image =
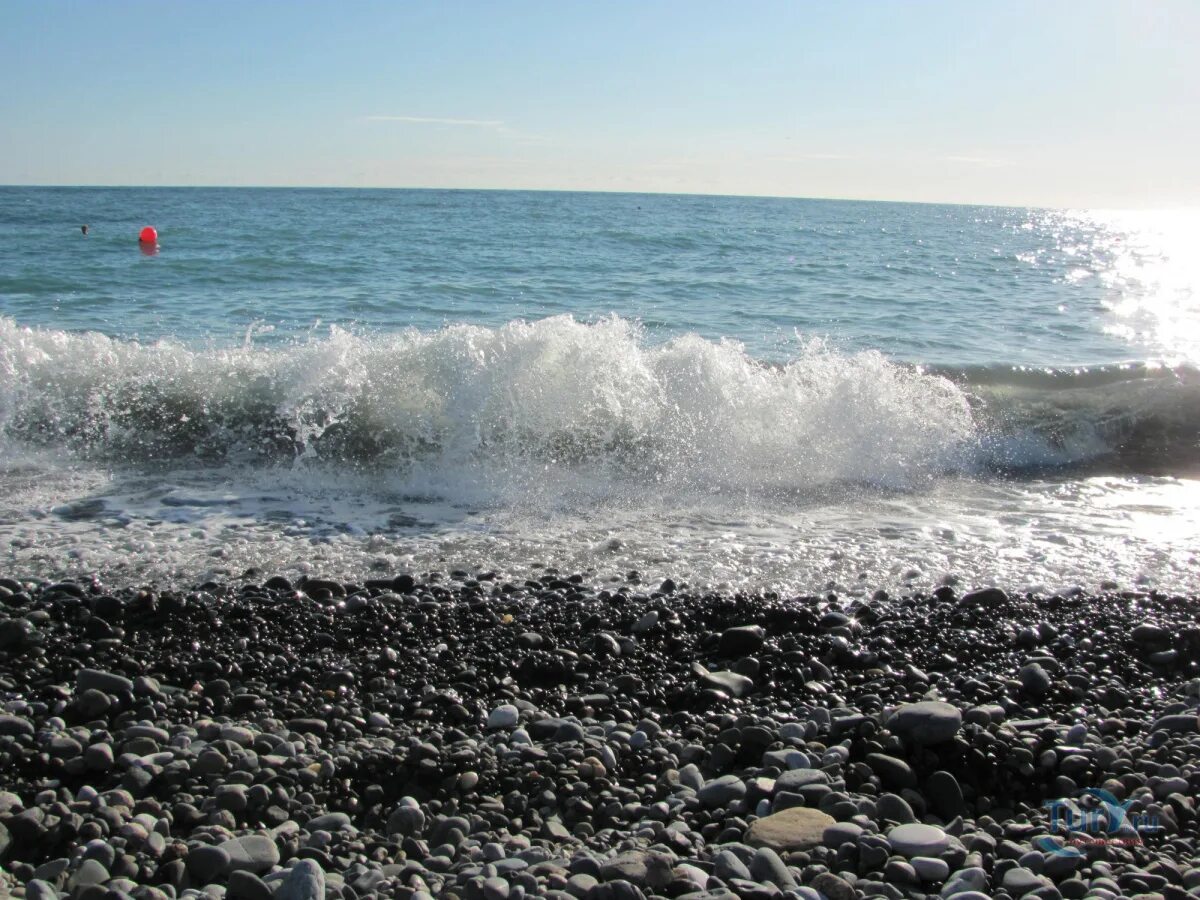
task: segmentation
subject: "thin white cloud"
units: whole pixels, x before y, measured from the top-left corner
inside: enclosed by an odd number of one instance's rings
[[[500,128],[505,124],[498,120],[485,120],[393,115],[370,115],[365,117],[365,121],[386,122],[394,122],[408,124],[418,124],[439,125],[487,128]]]
[[[947,162],[990,167],[1001,167],[1011,165],[1011,161],[1001,158],[955,155],[950,155],[942,158]]]
[[[805,154],[775,155],[765,157],[766,161],[784,163],[800,163],[814,161],[857,161],[861,162],[882,161],[888,158],[883,156],[827,153],[807,153]],[[1013,165],[1011,160],[995,157],[964,155],[944,155],[933,159],[941,162],[964,165],[995,168]],[[920,159],[914,156],[914,160]]]
[[[777,156],[769,156],[765,158],[769,161],[776,162],[793,163],[813,161],[839,161],[863,159],[858,156],[834,153],[807,153],[805,154],[796,154]]]

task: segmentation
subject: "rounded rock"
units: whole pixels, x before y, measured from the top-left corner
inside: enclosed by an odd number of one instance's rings
[[[516,707],[510,704],[504,704],[491,710],[487,719],[487,729],[492,730],[505,729],[515,727],[519,720],[519,712]]]
[[[703,805],[710,809],[724,808],[745,796],[747,792],[746,784],[738,777],[731,775],[726,775],[705,784],[697,793],[697,797]]]
[[[202,845],[193,849],[187,854],[186,861],[187,869],[196,884],[205,885],[216,882],[229,868],[231,860],[228,852],[219,846]]]
[[[935,857],[917,856],[910,859],[910,864],[921,879],[927,882],[943,882],[949,875],[949,864],[943,860]]]
[[[822,843],[826,829],[836,823],[832,817],[818,810],[805,807],[793,807],[759,819],[752,823],[746,834],[746,843],[758,847],[763,846],[771,848],[778,853],[811,849]]]
[[[325,873],[319,863],[312,859],[300,859],[290,870],[283,880],[275,896],[277,900],[324,900],[326,889]]]
[[[937,856],[950,846],[952,840],[942,829],[935,826],[915,822],[896,826],[887,833],[887,838],[894,852],[911,858],[921,856]]]
[[[933,745],[948,741],[957,735],[962,725],[962,714],[956,707],[941,701],[922,701],[903,705],[896,709],[888,720],[887,725],[892,732],[908,738],[916,744]]]

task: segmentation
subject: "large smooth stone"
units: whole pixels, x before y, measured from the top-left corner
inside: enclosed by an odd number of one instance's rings
[[[276,895],[276,900],[324,900],[326,891],[325,874],[320,865],[313,859],[302,859],[295,864],[285,877]]]
[[[944,821],[948,822],[957,816],[965,815],[967,811],[961,787],[952,773],[945,771],[936,771],[925,780],[924,795],[933,811]]]
[[[710,809],[724,808],[745,796],[748,789],[742,780],[733,775],[725,775],[705,784],[697,793],[697,797],[704,806]]]
[[[806,850],[821,845],[826,828],[836,823],[834,818],[818,810],[805,807],[794,807],[759,819],[752,823],[746,833],[746,843],[758,847],[768,847],[778,852]]]
[[[750,655],[760,649],[764,642],[765,632],[761,626],[755,625],[746,625],[733,627],[725,630],[722,634],[719,643],[719,652],[722,656],[731,657]]]
[[[771,883],[783,890],[793,890],[798,886],[793,874],[775,851],[768,847],[760,847],[756,852],[750,863],[750,871],[753,878],[761,883]]]
[[[701,680],[705,687],[713,688],[734,697],[741,697],[753,690],[754,685],[751,679],[743,675],[729,671],[715,671],[704,675]]]
[[[962,716],[960,710],[950,704],[940,701],[923,701],[903,705],[897,708],[887,722],[887,727],[894,733],[908,738],[917,744],[930,745],[941,743],[952,739],[960,730],[962,723]]]
[[[241,870],[260,875],[268,872],[280,862],[280,854],[273,840],[263,835],[251,834],[232,839],[217,846],[228,854],[230,859],[228,866],[229,871]]]
[[[113,694],[132,691],[133,682],[126,677],[105,671],[87,668],[81,668],[76,674],[76,690],[80,693],[90,689],[95,689],[107,694]]]
[[[230,862],[229,854],[219,846],[201,846],[191,849],[185,860],[188,871],[196,884],[203,886],[214,882],[229,870]]]
[[[35,727],[32,722],[15,715],[4,714],[0,716],[0,736],[31,737],[35,734]]]
[[[1018,866],[1007,871],[1002,880],[1002,887],[1012,896],[1019,897],[1034,890],[1045,887],[1051,884],[1048,878],[1041,876],[1029,869]]]
[[[500,729],[511,728],[517,725],[519,718],[519,712],[515,706],[508,704],[504,704],[493,709],[489,714],[487,721],[487,729]]]
[[[831,782],[828,774],[822,770],[809,768],[799,768],[784,772],[776,779],[774,789],[775,793],[784,792],[796,792],[806,786],[815,784],[827,785]]]
[[[950,838],[942,829],[935,826],[918,823],[907,823],[895,827],[887,834],[887,838],[894,852],[910,857],[937,857],[950,846]]]

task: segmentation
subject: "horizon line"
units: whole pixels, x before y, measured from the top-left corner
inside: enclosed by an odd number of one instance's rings
[[[972,201],[916,200],[837,196],[792,195],[757,193],[725,193],[721,192],[562,188],[474,187],[312,184],[304,185],[156,184],[85,183],[67,184],[16,184],[2,183],[0,189],[112,189],[135,190],[259,190],[364,191],[447,191],[470,192],[570,194],[603,194],[619,196],[699,197],[737,199],[758,199],[944,206],[1010,209],[1113,211],[1155,211],[1200,209],[1198,205],[1164,206],[1160,205],[1124,206],[1101,205],[1097,206],[984,202]]]

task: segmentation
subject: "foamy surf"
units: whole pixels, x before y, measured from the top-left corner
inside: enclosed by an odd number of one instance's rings
[[[20,473],[5,472],[6,495],[0,507],[0,541],[12,567],[31,574],[97,573],[119,582],[229,580],[249,569],[350,579],[373,571],[498,570],[519,578],[550,566],[604,580],[636,570],[651,578],[686,571],[691,585],[727,589],[832,590],[851,597],[882,587],[894,591],[944,583],[1000,583],[1033,590],[1098,589],[1102,583],[1190,591],[1200,588],[1200,482],[1142,476],[1028,480],[944,478],[923,490],[898,492],[850,486],[789,498],[645,491],[637,496],[588,483],[524,482],[524,493],[498,494],[491,485],[485,502],[473,503],[461,493],[452,501],[440,489],[414,494],[408,480],[342,471],[315,477],[309,470],[234,466],[141,472],[26,460]]]
[[[1185,586],[1198,581],[1192,547],[1200,544],[1193,483],[1153,474],[1195,462],[1196,378],[1192,370],[1136,366],[1066,372],[989,369],[936,371],[892,362],[878,352],[841,353],[820,342],[796,342],[785,360],[758,360],[737,343],[687,335],[656,343],[635,323],[614,316],[589,323],[563,316],[528,322],[382,333],[340,331],[287,344],[197,347],[178,342],[136,343],[96,334],[25,328],[0,318],[0,419],[7,456],[1,535],[22,572],[107,571],[129,578],[230,577],[247,568],[346,575],[383,568],[501,567],[516,573],[544,563],[613,576],[629,570],[689,573],[699,583],[728,587],[902,587],[954,578],[1056,588],[1105,580]]]
[[[277,348],[193,349],[176,343],[139,344],[100,336],[21,328],[9,320],[0,321],[0,406],[6,438],[32,446],[59,447],[84,457],[160,463],[181,459],[374,466],[394,470],[565,466],[612,470],[613,474],[715,489],[800,489],[837,480],[902,486],[965,465],[978,432],[964,393],[947,379],[890,363],[878,352],[842,354],[808,343],[783,365],[765,366],[737,344],[685,336],[652,346],[635,323],[614,317],[587,324],[562,316],[492,328],[460,324],[431,332],[358,335],[334,328],[328,336]]]
[[[428,481],[489,478],[499,482],[546,470],[700,492],[803,492],[836,482],[908,489],[945,475],[1099,464],[1124,473],[1188,471],[1200,458],[1200,379],[1195,370],[1129,366],[1058,372],[999,368],[935,371],[891,362],[878,352],[838,352],[818,341],[796,342],[788,359],[763,362],[732,341],[709,341],[692,334],[652,343],[638,324],[615,317],[587,323],[562,316],[495,327],[456,325],[433,331],[361,334],[333,328],[324,336],[268,347],[196,348],[177,342],[136,343],[95,334],[25,328],[0,318],[0,426],[5,440],[17,446],[57,449],[78,458],[150,465],[244,463],[332,468],[369,468]]]

